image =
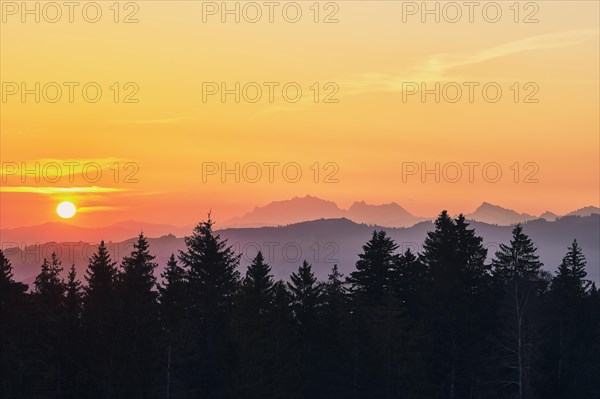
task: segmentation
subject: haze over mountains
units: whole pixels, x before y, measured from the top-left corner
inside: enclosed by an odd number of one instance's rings
[[[345,218],[356,223],[386,227],[410,227],[420,222],[434,220],[437,215],[422,217],[413,215],[396,203],[377,205],[368,204],[363,201],[353,203],[349,209],[342,209],[334,202],[307,195],[286,200],[272,202],[262,207],[258,207],[242,216],[223,221],[217,220],[217,228],[275,227],[321,219]],[[30,226],[7,229],[0,229],[0,240],[5,248],[7,243],[27,244],[42,243],[53,241],[70,242],[74,241],[95,242],[102,240],[123,241],[136,236],[142,231],[149,237],[158,237],[170,234],[180,237],[190,234],[195,222],[181,227],[165,224],[156,224],[129,220],[108,226],[89,228],[58,222],[51,222],[35,226]],[[485,202],[474,211],[465,215],[466,219],[503,226],[508,226],[538,219],[553,221],[562,216],[550,212],[546,212],[538,216],[522,213]],[[569,213],[563,216],[589,216],[593,214],[600,214],[600,207],[588,206]]]
[[[259,248],[264,252],[278,278],[287,278],[305,258],[314,264],[317,275],[324,279],[334,263],[339,264],[342,271],[348,272],[353,268],[363,244],[367,241],[375,228],[384,229],[397,241],[403,251],[409,248],[419,253],[427,232],[433,229],[433,215],[429,218],[414,216],[397,204],[370,205],[363,202],[356,202],[348,209],[341,209],[336,203],[309,196],[274,202],[217,225],[223,237],[229,238],[236,251],[242,254],[242,266],[246,267]],[[183,238],[191,233],[194,224],[182,227],[133,221],[126,221],[109,226],[96,228],[89,228],[54,222],[33,226],[0,230],[0,243],[15,267],[16,278],[30,283],[38,272],[41,261],[55,251],[61,255],[65,269],[74,262],[82,274],[100,239],[108,242],[114,259],[118,261],[131,251],[134,238],[142,231],[149,237],[152,251],[157,257],[161,271],[169,255],[185,248]],[[591,205],[560,216],[548,211],[539,216],[522,213],[485,202],[474,211],[465,215],[487,246],[491,258],[501,244],[509,241],[513,223],[524,223],[526,232],[538,246],[541,258],[547,270],[555,270],[572,240],[578,239],[588,260],[588,274],[597,282],[600,278],[600,209]]]
[[[262,207],[257,207],[252,211],[242,216],[228,220],[223,225],[229,227],[253,227],[285,225],[309,220],[339,218],[346,218],[355,222],[393,227],[408,227],[427,219],[412,215],[396,203],[377,205],[367,204],[363,201],[354,203],[346,211],[333,202],[308,195],[304,197],[295,197],[289,200],[277,201],[272,202]]]
[[[257,207],[252,211],[242,216],[231,219],[221,225],[228,227],[253,227],[285,225],[310,220],[344,217],[355,222],[388,227],[410,227],[422,221],[435,219],[436,215],[430,215],[426,217],[412,215],[401,206],[393,202],[388,204],[376,205],[367,204],[363,201],[354,203],[346,211],[333,202],[324,200],[311,196],[304,197],[295,197],[289,200],[278,201],[272,202],[262,207]],[[559,215],[548,211],[538,216],[522,213],[485,202],[474,211],[464,215],[469,219],[499,225],[510,225],[540,218],[553,222]],[[563,216],[588,216],[594,213],[600,213],[600,207],[589,206],[569,213]]]
[[[241,269],[242,274],[258,250],[262,250],[276,277],[287,279],[304,259],[312,263],[317,277],[325,279],[333,264],[338,264],[341,271],[347,275],[353,269],[364,244],[369,240],[374,229],[379,227],[356,223],[345,218],[315,220],[277,227],[243,228],[229,228],[218,230],[222,237],[227,238],[236,252],[242,254]],[[566,216],[551,222],[541,219],[525,222],[524,230],[536,244],[545,269],[552,272],[556,269],[573,239],[577,239],[587,259],[587,270],[589,279],[600,282],[600,215],[595,214],[590,216]],[[44,257],[49,257],[53,251],[57,252],[63,261],[66,270],[74,262],[79,272],[79,276],[83,277],[90,256],[96,251],[98,240],[87,242],[77,239],[69,242],[39,244],[34,246],[10,248],[3,242],[5,253],[13,264],[15,276],[18,280],[31,283],[37,273]],[[413,252],[420,252],[427,232],[433,229],[432,221],[425,221],[408,228],[384,228],[397,243],[401,252],[410,248]],[[473,221],[471,225],[484,240],[490,260],[501,244],[510,241],[512,227]],[[185,247],[183,238],[170,234],[157,238],[149,238],[151,253],[157,256],[158,267],[157,276],[161,273],[171,253],[177,253]],[[118,262],[133,249],[134,237],[124,240],[106,240],[112,259]],[[184,234],[190,234],[191,228]]]

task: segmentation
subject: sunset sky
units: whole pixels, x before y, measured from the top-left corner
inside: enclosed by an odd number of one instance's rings
[[[0,45],[2,189],[0,195],[1,227],[8,228],[61,220],[54,211],[59,201],[73,201],[80,211],[69,223],[95,227],[129,219],[178,225],[192,224],[212,209],[216,221],[239,215],[268,202],[307,194],[334,201],[344,208],[359,199],[373,204],[397,202],[414,215],[431,216],[446,208],[454,213],[470,212],[484,201],[536,215],[548,210],[561,214],[588,205],[599,205],[600,186],[599,99],[599,3],[595,1],[539,1],[536,8],[520,9],[517,24],[510,2],[501,2],[502,16],[496,24],[485,21],[478,7],[470,24],[465,7],[460,22],[421,20],[421,14],[402,16],[406,3],[385,1],[338,1],[328,6],[322,1],[316,24],[313,2],[299,2],[303,15],[296,24],[282,18],[283,1],[274,12],[274,23],[268,22],[267,7],[256,24],[229,16],[223,24],[220,13],[202,16],[208,5],[194,1],[140,1],[128,9],[120,9],[118,24],[110,2],[102,2],[102,17],[98,23],[86,22],[78,8],[71,24],[65,8],[60,22],[25,20],[3,1]],[[204,94],[203,89],[218,87],[224,81],[229,89],[256,81],[264,95],[256,102]],[[202,176],[214,166],[233,168],[236,162],[253,179],[255,163],[261,165],[262,177],[257,183],[218,173]],[[33,93],[21,98],[21,82],[31,89],[56,81],[62,88],[62,98],[51,104],[56,89],[51,85],[37,104]],[[436,82],[449,89],[437,104],[432,93],[422,101],[420,93],[406,93],[423,83],[434,89]],[[102,89],[102,96],[96,104],[84,100],[80,87],[95,81]],[[293,104],[282,97],[282,86],[291,81],[303,88],[301,99]],[[503,90],[496,103],[484,99],[481,87],[490,83]],[[421,166],[431,169],[440,163],[440,183],[432,173],[421,177]],[[277,82],[272,103],[264,82]],[[32,171],[39,163],[41,177],[23,173],[23,164]],[[463,97],[453,104],[455,86],[462,86]],[[475,82],[473,102],[469,102],[467,82]],[[76,82],[72,103],[65,82]],[[452,183],[457,165],[461,165],[462,178]],[[477,163],[471,182],[466,164]],[[268,163],[278,162],[270,182]],[[135,91],[136,102],[126,104],[125,97]],[[122,23],[131,12],[138,23]],[[420,169],[413,175],[402,174],[415,165]],[[56,176],[54,165],[62,165],[63,176]],[[503,172],[499,181],[492,183],[497,168]],[[322,23],[330,13],[337,23]],[[247,97],[254,97],[254,86],[248,86]],[[314,102],[315,87],[319,86],[319,102]],[[65,165],[74,165],[72,180]],[[323,102],[334,91],[335,102]],[[303,176],[293,182],[298,166]],[[102,167],[102,176],[96,177],[97,164]],[[538,23],[523,23],[528,15]],[[118,85],[119,100],[113,100]],[[250,19],[255,10],[246,9]]]

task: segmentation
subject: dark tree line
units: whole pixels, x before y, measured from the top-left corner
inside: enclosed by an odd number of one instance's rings
[[[571,399],[600,397],[600,296],[594,284],[586,280],[586,261],[576,240],[570,246],[555,275],[543,271],[534,245],[518,224],[509,243],[501,246],[489,265],[483,242],[462,216],[452,220],[444,210],[435,222],[435,229],[427,234],[422,253],[398,253],[398,246],[384,231],[376,231],[363,247],[353,272],[344,277],[335,265],[326,281],[319,282],[305,260],[287,282],[275,281],[262,254],[258,253],[243,277],[238,273],[239,257],[213,229],[212,220],[200,223],[185,241],[187,249],[170,257],[159,284],[154,274],[157,267],[145,237],[141,233],[131,253],[118,265],[112,261],[104,242],[90,259],[83,281],[79,281],[73,265],[63,281],[63,266],[56,255],[44,261],[31,289],[13,279],[11,264],[0,250],[0,399],[42,398],[147,399],[158,398],[308,398],[400,398]]]

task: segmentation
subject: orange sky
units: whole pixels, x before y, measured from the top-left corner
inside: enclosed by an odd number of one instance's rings
[[[217,220],[239,215],[267,202],[309,194],[334,201],[344,208],[357,199],[373,203],[398,202],[414,215],[431,216],[446,208],[453,212],[470,212],[484,200],[535,215],[547,210],[562,213],[587,205],[599,205],[599,90],[599,6],[597,1],[541,1],[520,9],[517,17],[509,2],[501,2],[502,17],[495,23],[486,21],[480,8],[475,9],[472,24],[466,7],[460,21],[451,23],[455,11],[443,8],[439,24],[430,15],[423,24],[420,11],[410,15],[408,2],[322,2],[316,24],[314,2],[297,2],[303,14],[297,23],[286,22],[281,10],[287,6],[286,18],[293,19],[295,8],[281,1],[268,22],[268,8],[261,6],[262,18],[251,24],[255,11],[240,1],[240,23],[231,15],[204,15],[209,3],[186,1],[141,1],[120,9],[117,23],[111,2],[100,2],[102,15],[98,23],[87,22],[77,7],[71,24],[66,7],[59,22],[51,23],[56,11],[40,4],[40,22],[19,10],[21,2],[1,2],[0,69],[2,82],[0,155],[3,167],[0,212],[2,228],[59,220],[54,209],[61,200],[71,200],[81,209],[71,223],[92,226],[130,219],[181,225],[194,223],[211,209]],[[235,95],[206,94],[223,82],[231,90],[240,81],[240,103],[235,103]],[[240,183],[234,175],[202,174],[216,165],[231,169],[240,164]],[[103,90],[96,103],[85,100],[82,87],[91,82]],[[430,89],[440,84],[440,103],[430,94],[421,100],[420,84]],[[22,82],[33,92],[40,81],[40,103],[35,102],[36,93],[21,96]],[[421,175],[422,168],[433,169],[438,162],[440,183],[434,174]],[[300,100],[291,102],[296,87],[303,89]],[[497,102],[491,102],[496,86],[503,91]],[[252,183],[258,163],[263,177]],[[265,82],[275,82],[273,99]],[[94,86],[88,85],[88,100],[95,96]],[[63,96],[53,104],[57,85]],[[253,104],[257,85],[263,96]],[[282,95],[282,87],[288,83],[288,101]],[[462,91],[461,99],[453,103],[458,86]],[[129,14],[139,22],[122,23]],[[463,176],[453,183],[458,165]],[[63,176],[55,176],[56,165],[61,166]],[[94,19],[94,9],[88,9],[87,19]],[[338,23],[322,23],[328,15]],[[469,87],[473,87],[473,102],[469,102]],[[73,102],[69,101],[69,87],[73,87]],[[493,183],[496,169],[503,174]],[[481,90],[487,84],[489,98]],[[35,172],[23,175],[24,167]],[[319,101],[313,101],[318,86]],[[99,165],[103,175],[94,175]]]

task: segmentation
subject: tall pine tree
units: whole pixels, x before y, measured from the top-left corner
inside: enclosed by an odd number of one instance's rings
[[[117,307],[116,288],[117,270],[104,241],[101,241],[97,251],[89,260],[85,278],[87,282],[84,292],[82,319],[83,336],[86,343],[83,357],[86,361],[85,374],[87,378],[84,383],[90,396],[101,397],[114,397],[118,394],[117,379],[117,337],[116,333],[117,323]]]
[[[509,245],[504,244],[500,244],[500,249],[496,252],[495,257],[492,262],[493,273],[497,281],[503,283],[507,283],[516,279],[522,279],[532,281],[537,279],[542,265],[537,254],[537,250],[531,240],[523,231],[523,227],[517,223],[512,232],[512,238]]]
[[[27,343],[26,318],[30,317],[29,310],[27,306],[26,285],[14,280],[13,269],[11,263],[0,248],[0,398],[15,399],[22,397],[23,387],[30,382],[25,380],[23,370],[25,366],[23,349]]]
[[[161,351],[162,337],[160,325],[156,285],[156,280],[154,272],[158,264],[154,262],[154,256],[149,253],[149,244],[142,232],[133,246],[132,252],[123,258],[118,279],[117,291],[119,319],[117,327],[120,351],[118,355],[120,372],[119,377],[119,396],[123,398],[137,398],[142,399],[156,397],[159,365]]]
[[[208,220],[200,223],[194,228],[192,235],[185,238],[186,250],[180,252],[180,260],[187,272],[189,290],[188,307],[194,344],[188,367],[191,373],[188,380],[191,392],[203,392],[207,396],[223,394],[231,377],[227,372],[233,360],[232,348],[233,346],[230,321],[240,283],[237,268],[239,264],[239,258],[225,240],[213,232],[213,222],[209,216]]]

